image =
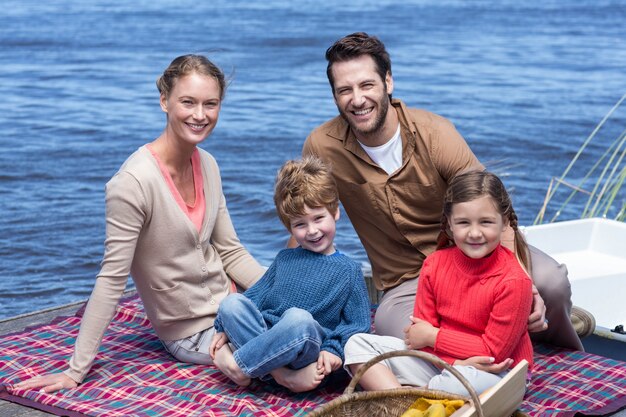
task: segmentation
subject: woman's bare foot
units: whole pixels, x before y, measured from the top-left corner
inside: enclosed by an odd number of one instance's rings
[[[284,367],[278,368],[271,372],[271,374],[277,383],[287,388],[293,392],[302,392],[309,391],[315,388],[320,384],[324,377],[323,371],[317,368],[317,362],[314,362],[309,365],[301,369],[295,370]]]
[[[225,374],[229,378],[238,385],[243,386],[248,386],[251,382],[251,378],[244,374],[235,360],[232,352],[228,344],[226,344],[216,352],[214,362],[217,368]]]

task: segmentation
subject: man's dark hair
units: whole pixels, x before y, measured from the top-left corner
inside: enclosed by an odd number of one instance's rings
[[[346,36],[336,41],[332,46],[327,49],[325,56],[328,62],[327,71],[327,76],[334,95],[334,81],[332,73],[332,65],[336,62],[342,62],[357,58],[364,55],[368,55],[372,57],[376,65],[376,69],[384,83],[387,73],[391,74],[391,61],[383,43],[376,36],[371,36],[364,32],[357,32]]]

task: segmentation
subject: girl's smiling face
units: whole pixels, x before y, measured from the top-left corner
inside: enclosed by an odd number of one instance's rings
[[[464,254],[471,258],[477,259],[487,256],[493,252],[501,242],[501,234],[508,224],[503,218],[497,209],[491,197],[484,196],[467,202],[457,203],[453,204],[451,214],[449,218],[449,228],[452,233],[454,242],[457,247],[462,250]]]

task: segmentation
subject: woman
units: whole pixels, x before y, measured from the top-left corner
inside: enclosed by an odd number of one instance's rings
[[[100,342],[126,286],[127,278],[131,274],[153,328],[167,350],[179,361],[210,365],[209,347],[214,333],[213,324],[220,301],[235,289],[235,282],[245,289],[251,286],[265,271],[239,242],[226,207],[217,164],[211,155],[197,147],[212,131],[216,125],[225,91],[225,77],[220,69],[203,56],[186,55],[175,58],[157,81],[161,107],[167,116],[166,127],[160,136],[131,155],[106,186],[106,240],[102,267],[83,317],[73,356],[65,372],[40,376],[18,383],[15,388],[40,388],[47,392],[76,387],[86,376],[96,355]]]

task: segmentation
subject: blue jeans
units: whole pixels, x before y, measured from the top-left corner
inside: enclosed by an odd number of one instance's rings
[[[219,314],[224,330],[230,342],[235,348],[233,353],[235,360],[244,374],[252,378],[265,378],[272,370],[285,366],[295,369],[303,368],[312,363],[317,361],[324,336],[324,330],[308,311],[297,308],[291,308],[285,311],[277,324],[270,328],[266,324],[257,306],[242,294],[231,294],[222,301],[219,308]]]

